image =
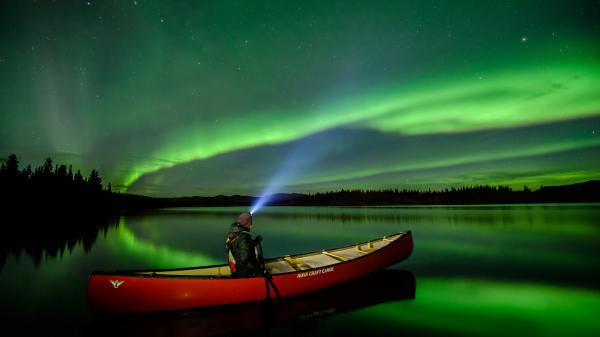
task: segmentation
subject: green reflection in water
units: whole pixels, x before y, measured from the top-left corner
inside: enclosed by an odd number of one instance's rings
[[[600,322],[597,318],[597,314],[600,310],[600,291],[525,283],[496,282],[491,280],[428,278],[417,277],[416,301],[407,302],[396,302],[377,306],[363,310],[344,318],[362,319],[370,324],[398,331],[406,330],[425,331],[435,334],[504,336],[528,334],[538,336],[587,336],[600,334]]]
[[[174,249],[166,245],[160,245],[137,238],[132,230],[127,227],[123,216],[119,221],[119,225],[116,230],[117,240],[109,240],[110,245],[112,250],[125,250],[124,255],[140,258],[153,268],[174,268],[183,267],[200,266],[216,264],[216,260],[205,255]]]
[[[557,250],[550,250],[545,248],[523,247],[506,245],[502,246],[494,244],[490,247],[490,243],[485,241],[477,243],[444,241],[438,240],[420,240],[418,248],[432,254],[456,254],[465,257],[474,257],[498,259],[504,259],[508,261],[519,261],[519,263],[529,263],[533,265],[537,265],[542,264],[547,266],[566,265],[584,267],[596,264],[597,259],[593,257]]]

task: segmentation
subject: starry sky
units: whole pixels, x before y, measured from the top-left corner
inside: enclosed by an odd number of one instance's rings
[[[48,155],[60,163],[71,163],[85,173],[95,167],[116,190],[155,196],[238,194],[257,195],[276,192],[310,192],[356,188],[367,189],[400,188],[434,189],[477,184],[508,185],[514,187],[565,184],[600,178],[600,5],[599,1],[80,1],[5,1],[0,2],[0,156],[16,153],[23,165],[39,166]]]

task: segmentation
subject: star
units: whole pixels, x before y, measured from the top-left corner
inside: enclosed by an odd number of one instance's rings
[[[521,38],[521,42],[527,42],[528,41],[528,37],[526,36],[522,36]]]

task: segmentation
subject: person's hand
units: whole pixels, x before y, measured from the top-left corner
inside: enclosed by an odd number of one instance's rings
[[[263,236],[259,235],[254,239],[254,243],[257,244],[258,244],[262,241],[262,237]]]

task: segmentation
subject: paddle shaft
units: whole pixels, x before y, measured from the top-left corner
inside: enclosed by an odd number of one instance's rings
[[[277,288],[275,284],[272,279],[272,277],[268,270],[266,269],[264,261],[264,257],[261,242],[258,242],[257,247],[258,248],[258,252],[257,256],[259,264],[264,276],[266,289],[266,299],[270,301],[270,286],[272,286],[277,298],[281,297]]]

